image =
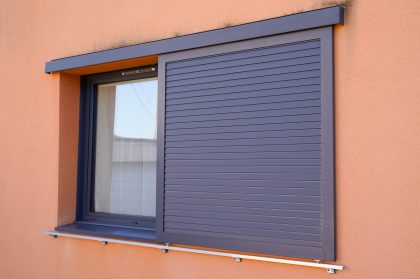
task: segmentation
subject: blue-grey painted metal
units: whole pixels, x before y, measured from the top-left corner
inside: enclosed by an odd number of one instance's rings
[[[166,242],[317,259],[335,260],[334,229],[334,198],[332,84],[332,31],[330,27],[317,29],[168,54],[159,56],[159,85],[160,103],[159,107],[158,196],[157,239]]]
[[[156,41],[124,47],[58,59],[46,63],[45,68],[45,72],[49,73],[105,63],[124,60],[151,55],[155,55],[222,44],[244,40],[274,35],[308,29],[344,23],[344,8],[340,6],[332,7],[295,14],[231,27],[188,35]]]

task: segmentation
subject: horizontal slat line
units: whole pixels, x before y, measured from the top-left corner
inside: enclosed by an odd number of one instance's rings
[[[282,232],[302,234],[306,234],[317,235],[321,234],[321,230],[319,226],[309,226],[301,225],[285,224],[262,223],[243,221],[229,221],[221,219],[210,219],[206,218],[205,220],[201,219],[191,218],[188,217],[176,218],[164,216],[165,223],[170,224],[177,224],[200,225],[204,225],[215,226],[221,228],[232,228],[243,229],[258,230],[262,232]]]
[[[274,204],[266,202],[256,202],[253,204],[264,204],[264,206],[254,206],[250,204],[249,206],[240,205],[231,205],[223,202],[227,201],[220,201],[214,200],[210,201],[208,200],[204,200],[199,204],[191,203],[183,201],[175,202],[177,201],[169,201],[165,198],[165,209],[183,209],[188,210],[188,209],[200,206],[204,206],[209,208],[208,210],[212,211],[216,209],[213,208],[218,208],[224,212],[230,212],[227,210],[246,210],[265,211],[278,210],[276,211],[282,210],[298,212],[309,213],[318,213],[322,214],[321,209],[322,205],[318,204],[301,204],[297,205],[292,203],[288,204],[278,203],[279,204]]]
[[[242,180],[250,182],[251,181],[266,181],[285,182],[321,182],[321,180],[291,180],[273,179],[230,179],[222,178],[224,179],[208,178],[164,178],[167,180],[171,179],[188,180],[204,180],[229,181],[229,180],[236,181],[242,181]]]
[[[297,94],[292,94],[284,95],[280,94],[268,96],[257,96],[242,98],[235,98],[235,104],[226,104],[227,99],[216,101],[211,101],[191,103],[185,103],[173,105],[166,105],[167,112],[168,111],[174,112],[177,111],[200,109],[210,108],[225,107],[232,107],[248,105],[252,105],[272,103],[288,103],[300,101],[315,100],[320,99],[320,91],[315,91],[313,92]]]
[[[172,68],[167,68],[166,71],[167,75],[171,75],[182,74],[190,73],[194,71],[200,71],[218,69],[222,68],[237,67],[245,65],[256,63],[261,63],[270,61],[284,61],[313,56],[320,55],[320,48],[312,48],[308,49],[300,50],[292,52],[278,53],[267,55],[256,56],[245,59],[235,59],[217,62],[218,63],[211,63],[194,66],[182,67],[176,65]]]
[[[186,205],[165,205],[165,212],[168,210],[174,210],[195,211],[199,212],[232,213],[240,213],[258,215],[275,215],[281,217],[281,216],[298,217],[321,218],[321,211],[310,211],[286,209],[274,209],[252,208],[248,208],[230,207],[230,208],[218,206],[210,206],[212,207],[206,205],[202,206],[192,205],[184,206]]]
[[[241,174],[254,175],[263,174],[260,172],[246,172],[248,171],[242,172],[229,172],[217,171],[213,171],[209,173],[212,174]],[[302,175],[309,174],[313,174],[317,175],[321,173],[315,173],[297,172],[293,172],[287,171],[281,172],[283,171],[279,171],[275,172],[273,171],[268,173],[275,174],[289,174],[293,175],[302,174]],[[208,173],[200,172],[194,172],[190,171],[192,172],[185,172],[192,175],[197,174],[201,174],[205,175]],[[183,172],[173,172],[165,171],[166,174],[176,174],[185,173]]]
[[[287,197],[322,197],[321,189],[307,188],[296,188],[276,187],[272,186],[268,187],[243,187],[239,186],[235,187],[223,186],[216,186],[178,185],[165,185],[165,193],[169,195],[178,195],[185,194],[189,196],[193,196],[197,194],[228,195],[240,195],[245,197],[250,196],[259,196],[266,197],[264,196]]]
[[[243,159],[264,158],[279,158],[283,159],[290,158],[297,158],[295,159],[304,158],[311,158],[320,159],[321,155],[320,151],[314,151],[309,154],[306,152],[285,153],[284,151],[281,155],[277,154],[278,152],[274,153],[264,152],[251,153],[244,154],[238,153],[219,153],[215,154],[213,153],[199,154],[195,153],[189,154],[169,154],[164,158],[168,160],[175,159],[202,159],[206,158],[215,159],[235,159],[239,158]]]
[[[232,66],[213,69],[196,71],[188,72],[178,74],[168,73],[166,81],[170,82],[177,81],[188,80],[194,78],[212,77],[219,76],[227,74],[231,74],[242,73],[267,69],[276,69],[307,65],[312,64],[320,64],[320,55],[313,55],[291,59],[283,60],[275,60],[257,63],[245,64],[238,66]],[[249,70],[250,66],[253,69]]]
[[[230,199],[206,198],[201,198],[193,197],[195,198],[185,197],[169,197],[165,196],[165,203],[172,205],[180,204],[185,205],[201,205],[216,206],[227,207],[254,208],[277,209],[287,209],[309,211],[320,211],[322,203],[306,202],[278,201],[256,200]]]
[[[165,214],[164,217],[168,220],[173,220],[173,221],[178,219],[182,220],[187,219],[200,220],[205,223],[207,220],[237,222],[247,222],[259,224],[275,224],[291,226],[299,226],[311,228],[317,228],[321,227],[321,220],[313,220],[303,219],[299,220],[299,218],[281,217],[274,219],[265,218],[264,220],[269,220],[267,221],[262,221],[261,216],[257,216],[256,218],[248,218],[245,216],[241,219],[240,217],[235,219],[236,216],[228,215],[227,218],[222,218],[221,214],[215,215],[217,216],[206,214],[201,214],[195,215],[196,217],[190,216],[181,216],[170,214]],[[305,223],[300,223],[295,221],[302,221]],[[218,216],[220,218],[214,218]],[[193,215],[195,214],[191,214],[189,215]]]
[[[310,195],[304,194],[306,195],[286,194],[279,194],[259,193],[249,193],[225,192],[221,192],[197,191],[187,190],[189,191],[179,190],[171,190],[166,187],[165,192],[165,193],[169,194],[174,193],[180,193],[195,194],[195,193],[199,194],[203,193],[220,194],[229,194],[233,195],[236,194],[254,196],[264,196],[293,197],[300,197],[304,198],[309,197],[309,198],[314,197],[321,197],[321,194],[315,195]]]
[[[178,187],[173,187],[176,185],[165,185],[165,193],[169,196],[175,197],[178,195],[184,197],[188,197],[184,195],[190,195],[189,198],[193,198],[197,195],[207,194],[211,194],[214,199],[222,198],[222,196],[227,196],[235,200],[240,196],[249,197],[259,196],[263,198],[266,197],[287,197],[310,198],[317,198],[322,197],[320,190],[316,190],[308,188],[304,189],[300,188],[288,188],[294,190],[303,190],[307,191],[309,190],[316,193],[304,193],[300,194],[282,193],[254,193],[234,192],[231,188],[229,192],[211,191],[207,188],[215,188],[218,186],[208,186],[205,190],[199,191],[202,186],[187,186],[182,189]],[[282,188],[277,188],[271,187],[271,189],[278,190],[285,190]],[[240,190],[243,190],[242,187],[234,187]],[[271,190],[269,189],[260,189],[263,190]]]
[[[181,130],[183,135],[186,132],[183,130],[189,130],[193,131],[197,134],[206,133],[210,133],[215,129],[220,132],[233,131],[242,131],[246,132],[263,130],[276,130],[280,126],[292,127],[304,130],[305,126],[296,123],[321,122],[321,113],[319,112],[319,108],[311,108],[306,110],[307,113],[303,113],[293,114],[289,111],[285,114],[277,116],[258,117],[258,115],[250,118],[239,118],[223,119],[218,121],[214,120],[207,120],[190,123],[186,122],[176,123],[167,123],[166,128],[167,135],[178,135],[180,134],[170,130]],[[252,115],[252,113],[246,113],[246,115]],[[242,119],[246,119],[246,121],[242,121]],[[300,111],[304,109],[299,109]]]
[[[202,135],[227,134],[233,134],[255,132],[281,132],[294,131],[317,130],[321,130],[321,125],[320,120],[313,121],[305,120],[306,121],[294,122],[268,123],[262,124],[254,124],[252,125],[246,124],[231,126],[216,126],[200,128],[190,129],[191,130],[203,129],[201,131],[197,131],[198,133],[189,134],[185,132],[181,134],[168,134],[165,136],[178,137],[188,135],[193,135],[198,136]],[[210,132],[206,131],[210,128],[223,128],[226,130],[214,132]],[[250,128],[237,131],[232,131],[232,129],[237,128],[243,128],[245,127]],[[286,126],[287,128],[283,127],[278,129],[278,126]],[[185,128],[182,130],[190,130]],[[266,128],[268,124],[270,127]]]
[[[190,214],[225,214],[229,215],[233,218],[243,216],[255,216],[263,219],[266,218],[281,218],[285,217],[293,219],[294,218],[298,218],[302,219],[305,218],[308,220],[319,220],[319,222],[322,222],[321,217],[322,219],[321,212],[309,212],[286,210],[284,209],[275,211],[271,210],[261,209],[247,209],[229,208],[227,209],[211,207],[207,207],[204,209],[201,207],[191,206],[187,209],[177,206],[179,207],[173,208],[165,208],[164,212],[179,212],[176,214],[183,214],[181,213]]]
[[[259,172],[261,171],[260,169],[266,168],[270,170],[279,170],[286,169],[284,170],[297,169],[314,169],[322,167],[320,164],[310,165],[304,165],[300,164],[294,165],[280,165],[276,164],[272,165],[258,165],[254,163],[247,165],[227,165],[222,163],[215,165],[202,165],[192,164],[188,166],[180,166],[168,164],[165,164],[166,170],[168,171],[171,169],[177,170],[181,167],[186,167],[192,170],[208,170],[212,171],[216,170],[220,170],[220,171],[228,169],[247,169],[251,170],[253,168]]]
[[[200,169],[209,168],[233,168],[244,167],[244,169],[251,168],[261,169],[262,168],[274,168],[284,169],[291,168],[318,168],[322,165],[318,164],[298,164],[294,165],[292,164],[288,164],[280,165],[276,163],[270,164],[264,163],[266,164],[258,164],[254,162],[249,163],[245,162],[244,164],[227,164],[223,162],[220,162],[212,164],[195,164],[193,163],[189,164],[185,164],[169,162],[165,162],[165,168],[169,169],[170,168],[175,169],[183,167],[190,168],[196,168]]]
[[[257,230],[263,232],[280,232],[302,234],[317,235],[321,234],[319,227],[315,226],[307,226],[284,224],[260,223],[261,229],[255,226],[249,225],[247,226],[246,224],[242,225],[236,223],[246,223],[246,221],[230,221],[231,225],[225,225],[225,220],[215,219],[217,220],[207,219],[204,221],[208,221],[209,226],[216,226],[220,228],[233,228],[242,229]],[[207,225],[203,220],[188,220],[188,218],[182,219],[175,222],[176,218],[164,218],[166,224],[172,224],[203,225]],[[274,227],[279,227],[279,229],[274,229]],[[287,229],[290,225],[291,229]],[[269,229],[270,226],[273,229]],[[250,223],[255,223],[253,222],[247,222]]]
[[[286,239],[269,237],[255,236],[252,237],[243,235],[235,235],[235,239],[241,240],[257,242],[273,245],[277,244],[292,245],[297,247],[312,248],[322,248],[322,243],[320,242],[305,240]],[[168,233],[184,234],[191,235],[187,231],[179,229],[171,229]],[[213,237],[216,233],[208,232],[200,232],[200,236],[204,237],[208,236],[209,237]],[[217,233],[217,237],[232,238],[232,234]],[[197,235],[195,231],[191,231],[193,235]]]
[[[291,221],[295,220],[298,221],[315,221],[318,225],[322,221],[321,217],[317,218],[313,217],[289,216],[278,215],[278,212],[274,215],[264,214],[247,213],[239,212],[231,213],[233,212],[226,212],[204,211],[193,210],[171,209],[165,209],[164,215],[182,214],[184,214],[180,216],[192,217],[190,215],[198,216],[200,218],[208,218],[208,216],[226,216],[230,218],[234,218],[236,217],[241,218],[242,215],[245,218],[252,218],[254,217],[259,219],[257,220],[263,220],[264,218],[269,219],[288,219]],[[282,213],[289,213],[291,210],[283,210]],[[232,220],[237,220],[236,218]],[[200,217],[205,216],[207,217]],[[179,216],[175,215],[173,216]]]
[[[230,190],[222,193],[241,193],[242,190],[251,189],[262,190],[260,191],[269,190],[276,190],[280,191],[284,190],[299,191],[299,190],[304,191],[313,191],[320,192],[321,190],[320,188],[316,188],[294,187],[271,186],[263,186],[265,187],[257,186],[245,186],[239,185],[232,188],[232,186],[214,185],[195,185],[173,184],[169,184],[165,185],[165,191],[172,191],[167,189],[176,188],[185,188],[188,192],[191,188],[195,188],[195,192],[211,192],[210,189],[213,188],[222,187]],[[203,188],[207,189],[206,190],[198,191]],[[257,193],[250,193],[253,194],[259,194]]]
[[[294,233],[302,235],[319,236],[321,235],[321,233],[299,232],[294,231],[274,230],[267,229],[249,228],[242,228],[223,226],[217,226],[201,224],[195,224],[179,222],[172,222],[164,221],[166,224],[166,228],[172,227],[177,224],[182,224],[187,225],[185,224],[193,225],[197,227],[216,228],[214,229],[224,228],[228,230],[231,229],[247,229],[251,231],[258,231],[262,233],[264,232],[271,233],[269,232],[280,233]],[[266,236],[264,235],[249,235],[252,236]],[[248,234],[239,233],[242,235],[246,235]],[[306,239],[302,239],[300,240],[304,240]]]
[[[193,204],[175,203],[171,203],[169,204],[165,202],[165,206],[164,204],[165,209],[174,209],[174,207],[178,207],[180,206],[185,208],[189,208],[186,210],[188,210],[193,207],[206,207],[206,209],[210,208],[214,210],[215,209],[219,208],[228,209],[253,209],[258,210],[277,211],[282,211],[303,212],[321,213],[321,210],[310,210],[294,208],[263,208],[258,206],[258,207],[239,206],[225,205],[211,205],[205,204],[207,205],[199,204]],[[316,204],[314,205],[318,205],[320,204]]]
[[[189,219],[200,221],[200,220],[205,224],[206,220],[225,221],[243,222],[260,224],[281,225],[285,225],[293,227],[305,227],[316,228],[320,228],[321,224],[320,223],[321,220],[319,220],[319,224],[316,225],[300,224],[285,223],[279,222],[268,222],[259,220],[257,221],[249,220],[243,219],[245,220],[226,219],[222,218],[208,217],[205,218],[199,217],[183,216],[169,215],[165,214],[163,218],[170,220],[175,220],[175,218],[174,217]],[[285,219],[287,218],[282,218]]]
[[[244,80],[249,83],[242,83],[238,82],[230,84],[225,84],[215,83],[218,87],[213,87],[203,86],[195,88],[185,88],[178,91],[171,91],[171,87],[166,87],[166,98],[171,100],[172,95],[183,96],[179,94],[191,93],[194,96],[202,96],[209,91],[213,91],[217,92],[218,89],[226,90],[241,87],[245,87],[263,85],[270,85],[276,83],[282,84],[284,88],[285,87],[296,87],[302,85],[302,82],[308,82],[312,85],[313,84],[320,83],[320,71],[311,71],[310,73],[302,74],[295,74],[295,77],[283,77],[283,79],[274,80],[271,78],[267,78],[265,79],[259,78],[255,81],[252,81],[249,77]],[[309,85],[304,83],[303,85]],[[196,94],[199,92],[201,94]],[[234,93],[235,91],[231,92]]]
[[[239,202],[243,201],[244,203],[253,202],[283,203],[292,204],[290,203],[303,204],[321,204],[321,195],[316,196],[298,195],[269,194],[239,193],[220,193],[204,191],[202,192],[180,191],[175,191],[165,191],[165,195],[167,198],[178,199],[197,199],[197,201],[206,200],[231,201]]]
[[[312,105],[310,106],[296,107],[288,108],[261,110],[256,110],[231,112],[227,112],[212,114],[194,115],[165,117],[166,119],[166,126],[171,126],[172,124],[183,123],[208,122],[212,121],[229,120],[264,118],[264,119],[269,117],[282,119],[286,117],[291,117],[313,115],[317,115],[321,113],[321,105]],[[285,122],[276,122],[273,124],[279,124]],[[317,118],[311,121],[319,121],[319,119]],[[271,122],[265,122],[265,124],[271,124]]]
[[[234,93],[232,97],[225,95],[221,94],[221,96],[216,95],[216,97],[213,96],[207,97],[198,97],[203,99],[207,98],[207,100],[197,101],[191,101],[191,98],[180,98],[172,100],[168,100],[166,103],[166,108],[172,110],[172,108],[186,107],[192,105],[196,105],[197,107],[207,105],[215,105],[219,103],[223,103],[229,100],[234,100],[239,103],[243,103],[250,102],[257,100],[261,100],[263,101],[273,99],[277,99],[281,102],[295,101],[308,99],[315,98],[321,94],[321,90],[312,90],[300,92],[286,94],[280,90],[273,89],[265,90],[272,93],[268,94],[256,94],[260,91],[253,91],[248,95],[241,97],[238,96],[239,93]]]
[[[180,128],[176,129],[190,130],[194,130],[202,134],[204,133],[211,134],[213,133],[203,131],[206,130],[213,128],[229,128],[223,133],[235,133],[231,130],[235,128],[240,128],[247,127],[253,130],[246,129],[238,132],[247,132],[270,131],[279,131],[292,130],[291,128],[281,130],[276,128],[279,126],[286,126],[299,125],[298,128],[294,129],[293,130],[303,130],[303,124],[314,123],[320,124],[321,120],[320,113],[312,113],[308,114],[288,115],[289,118],[296,117],[282,122],[273,122],[274,120],[269,121],[255,124],[249,122],[245,123],[218,125],[191,128],[192,127]],[[167,127],[172,125],[166,125],[166,132],[171,130],[175,130],[175,128]],[[271,129],[266,127],[269,125],[273,127]],[[165,133],[168,135],[177,135],[175,134]],[[204,129],[201,131],[197,131],[197,129]],[[255,130],[258,128],[263,128],[261,129]],[[296,119],[298,121],[292,121]],[[316,119],[312,118],[319,117]]]
[[[316,161],[320,162],[319,159],[320,158],[289,158],[291,159],[285,158],[254,158],[256,159],[252,159],[252,161],[256,160],[263,161],[261,160],[268,161],[299,161],[303,160],[312,161]],[[214,161],[220,161],[220,159],[211,159],[204,158],[200,159],[173,159],[169,162],[179,161],[183,162],[184,161],[199,161],[203,162]],[[222,161],[232,161],[245,162],[241,159],[227,159]]]
[[[315,63],[320,63],[320,52],[318,52],[318,49],[309,49],[303,51],[299,53],[295,53],[294,52],[295,56],[291,56],[291,54],[281,54],[271,55],[276,57],[255,57],[249,60],[241,59],[215,64],[204,64],[197,67],[174,68],[166,71],[167,76],[176,77],[198,73],[203,76],[211,74],[214,72],[222,71],[226,69],[228,72],[237,69],[252,67],[256,66],[262,68],[266,68],[273,67],[273,64],[278,67],[286,67],[289,65],[296,65],[302,60]]]
[[[251,215],[223,213],[208,213],[186,212],[175,212],[175,214],[169,213],[165,213],[165,217],[174,218],[191,218],[204,220],[219,220],[230,221],[249,222],[275,224],[283,224],[299,226],[317,227],[321,227],[321,219],[301,218],[295,217],[291,217],[263,216],[259,215],[255,216]],[[181,215],[175,215],[179,213]]]
[[[303,87],[314,86],[320,86],[320,78],[306,78],[308,79],[303,79],[295,80],[290,82],[279,81],[260,83],[254,83],[250,85],[242,85],[234,87],[221,87],[217,89],[212,89],[211,91],[203,90],[196,90],[180,93],[165,96],[166,100],[168,103],[172,100],[183,98],[196,98],[213,96],[217,96],[227,94],[234,94],[252,92],[262,91],[274,89],[288,90],[295,89],[299,89]]]
[[[294,74],[307,72],[312,71],[321,71],[320,63],[313,63],[311,64],[301,65],[297,66],[281,67],[273,67],[264,69],[256,70],[252,69],[247,71],[233,73],[221,75],[207,76],[196,78],[190,78],[182,80],[174,81],[170,81],[166,80],[166,88],[175,88],[184,86],[199,85],[212,83],[216,83],[228,81],[239,80],[250,78],[290,75]]]
[[[277,232],[273,231],[250,229],[243,230],[236,228],[231,228],[227,227],[221,228],[215,226],[197,225],[188,225],[184,224],[181,226],[175,223],[169,223],[165,222],[165,230],[176,229],[181,229],[191,231],[203,232],[222,233],[234,235],[240,235],[253,237],[255,236],[270,237],[274,237],[284,239],[288,238],[292,239],[301,240],[306,240],[321,241],[321,236],[317,234],[301,233],[293,233],[281,231]]]
[[[205,109],[200,109],[192,114],[183,114],[191,111],[182,111],[173,113],[167,112],[165,116],[166,121],[168,124],[175,123],[183,123],[182,120],[187,119],[202,119],[190,122],[194,122],[210,121],[214,119],[218,119],[223,116],[229,116],[233,117],[237,114],[240,118],[243,115],[249,115],[258,114],[263,115],[264,113],[268,116],[275,117],[286,116],[290,116],[291,113],[300,114],[317,113],[321,113],[321,102],[320,98],[315,100],[306,101],[300,101],[299,104],[292,104],[294,105],[287,104],[284,106],[279,106],[275,104],[271,105],[250,105],[233,107],[229,110],[215,108]],[[169,122],[169,120],[177,119],[174,121]],[[228,120],[232,118],[221,118]]]
[[[282,174],[280,173],[288,174],[321,174],[321,166],[305,167],[307,166],[297,167],[299,166],[283,168],[273,167],[258,167],[260,166],[253,167],[249,167],[245,168],[244,166],[230,167],[224,166],[225,170],[222,170],[222,167],[215,169],[211,169],[208,167],[195,167],[197,168],[189,167],[170,167],[166,166],[165,169],[165,173],[189,173],[193,174],[198,173],[251,173],[262,173],[266,174],[275,173]],[[266,168],[270,168],[267,171]]]
[[[291,103],[311,101],[319,100],[321,99],[320,94],[312,94],[306,98],[301,99],[283,100],[277,100],[275,99],[284,97],[280,95],[276,96],[271,96],[268,98],[262,97],[258,97],[258,102],[254,102],[256,98],[247,98],[237,99],[234,104],[221,105],[211,104],[215,102],[211,102],[199,103],[203,105],[197,105],[197,103],[193,104],[177,105],[170,105],[178,109],[168,109],[168,106],[166,106],[167,112],[173,112],[182,111],[189,110],[187,111],[201,110],[215,108],[220,108],[241,107],[253,105],[254,106],[258,105],[271,104],[285,104],[287,105]],[[224,101],[218,101],[220,104]],[[202,106],[205,104],[211,106]]]
[[[275,137],[258,137],[250,138],[246,137],[242,138],[212,139],[205,140],[199,139],[201,140],[170,140],[166,137],[166,147],[193,147],[198,146],[202,147],[225,146],[234,145],[232,146],[237,146],[246,145],[244,146],[259,144],[257,145],[271,144],[275,143],[281,145],[320,143],[321,141],[321,134],[312,134],[305,136],[297,136]],[[207,143],[209,145],[202,145]]]
[[[216,94],[205,95],[195,96],[189,96],[173,98],[166,98],[166,106],[172,106],[186,104],[209,103],[213,102],[229,100],[258,98],[271,97],[294,97],[299,96],[303,94],[307,94],[314,93],[319,94],[321,91],[320,84],[311,84],[307,85],[304,85],[288,87],[270,87],[265,89],[245,90]]]
[[[316,115],[320,114],[320,106],[312,106],[310,107],[295,108],[284,111],[282,110],[274,111],[276,110],[262,111],[246,112],[226,113],[222,113],[214,115],[204,115],[201,120],[179,121],[178,117],[166,118],[166,126],[171,126],[171,124],[184,123],[207,122],[211,121],[232,120],[248,119],[263,118],[272,117],[278,118],[291,117],[312,115]],[[297,110],[298,112],[293,113],[292,110]],[[271,122],[267,122],[264,124],[271,124]],[[195,116],[194,119],[198,119],[198,116]],[[169,121],[169,120],[177,119],[174,121]],[[284,113],[286,114],[279,114]],[[219,118],[224,117],[226,118]],[[213,116],[213,118],[210,117]]]
[[[232,201],[220,200],[210,200],[200,199],[200,204],[194,203],[195,199],[192,202],[185,199],[177,198],[165,198],[165,208],[173,208],[177,209],[182,208],[186,209],[195,207],[200,206],[204,206],[210,208],[216,207],[227,211],[231,209],[236,210],[240,209],[243,210],[285,210],[302,212],[311,213],[320,213],[322,209],[322,204],[318,204],[302,203],[298,204],[294,203],[283,203],[279,202],[275,203],[271,203],[264,201],[253,202],[247,201],[241,201],[242,203]]]
[[[237,187],[247,187],[245,186],[254,187],[265,187],[263,188],[272,187],[299,188],[303,188],[320,189],[320,181],[288,181],[266,180],[238,180],[240,179],[232,180],[224,180],[206,179],[208,180],[200,179],[166,179],[166,186],[171,185],[179,185],[208,186],[214,186]]]
[[[217,82],[209,82],[209,84],[215,84],[217,87],[212,87],[204,83],[195,85],[175,86],[172,87],[166,86],[166,90],[165,92],[170,98],[170,94],[182,93],[194,91],[205,91],[222,88],[226,88],[251,85],[272,83],[279,82],[285,83],[290,82],[299,81],[307,79],[316,78],[320,78],[320,70],[313,70],[297,73],[285,74],[272,76],[268,75],[262,77],[248,78],[232,79],[232,80]]]
[[[227,61],[240,60],[246,58],[254,57],[258,54],[257,56],[263,56],[267,55],[284,53],[295,52],[301,50],[316,48],[320,48],[320,40],[312,40],[310,41],[304,41],[287,44],[271,46],[255,48],[244,50],[230,52],[206,56],[202,56],[197,58],[191,58],[170,62],[167,63],[167,69],[176,68],[182,68],[195,66],[200,65],[204,65]]]
[[[249,218],[254,217],[258,220],[263,220],[260,218],[280,219],[286,221],[286,220],[293,221],[314,221],[319,225],[322,220],[322,218],[306,217],[287,216],[271,215],[263,214],[265,215],[257,214],[250,214],[239,212],[238,213],[224,212],[203,211],[189,210],[168,209],[164,211],[164,215],[169,216],[174,216],[204,218],[213,218],[213,216],[225,216],[228,218],[234,218],[236,217],[241,218],[243,215],[243,218]],[[227,219],[223,217],[218,217],[221,219]],[[175,215],[177,214],[183,214],[181,215]],[[201,217],[205,215],[207,217]],[[236,218],[231,220],[237,220]],[[248,219],[243,219],[246,220]]]
[[[225,173],[214,174],[210,173],[189,173],[187,178],[185,174],[169,173],[165,173],[165,179],[182,179],[189,180],[194,179],[209,180],[232,180],[236,181],[243,180],[251,181],[264,180],[268,180],[273,181],[273,180],[286,182],[287,181],[303,182],[306,181],[315,181],[313,182],[321,181],[321,175],[313,174],[300,174],[282,173],[260,174],[234,173],[235,174]]]
[[[246,154],[246,153],[265,152],[280,152],[297,153],[315,151],[321,151],[319,144],[294,144],[292,145],[262,145],[260,146],[256,145],[252,145],[254,151],[248,152],[251,146],[229,146],[227,150],[225,147],[193,147],[189,148],[181,147],[171,147],[165,148],[167,154],[208,154],[206,153],[219,154],[241,153]]]
[[[301,100],[297,100],[286,102],[266,102],[251,104],[246,104],[234,106],[209,107],[207,108],[193,108],[182,110],[169,111],[168,109],[166,112],[166,118],[179,117],[184,117],[206,115],[232,113],[237,113],[257,111],[284,110],[290,109],[312,107],[316,107],[320,106],[321,102],[321,98],[310,98],[312,99]]]
[[[224,134],[232,135],[237,137],[222,138],[200,139],[196,139],[194,136],[187,140],[176,140],[170,138],[176,138],[176,136],[166,136],[167,141],[174,142],[197,142],[210,141],[208,140],[215,141],[232,141],[236,140],[255,139],[276,139],[299,138],[304,138],[321,137],[320,128],[314,128],[312,129],[301,129],[287,130],[290,131],[309,131],[310,133],[306,135],[297,135],[291,134],[293,135],[277,136],[264,136],[265,132],[245,132],[223,133]],[[243,134],[245,133],[259,133],[253,137],[246,136],[240,137],[236,134]],[[271,131],[272,132],[276,132],[279,130]]]
[[[197,142],[195,143],[211,141],[212,142],[219,142],[243,140],[251,140],[272,139],[299,139],[316,138],[321,136],[320,128],[309,128],[305,129],[295,129],[263,131],[255,131],[224,133],[216,133],[184,134],[187,136],[184,140],[182,137],[175,135],[165,136],[166,142]],[[293,134],[293,132],[306,132],[304,133],[299,133]],[[211,137],[214,135],[218,136],[220,137]],[[269,136],[263,136],[267,134]]]
[[[308,142],[294,141],[296,142],[290,141],[284,144],[280,141],[274,143],[271,141],[268,143],[264,143],[263,139],[257,139],[253,141],[252,139],[244,139],[245,142],[249,142],[249,144],[243,143],[239,144],[240,140],[226,140],[228,141],[232,141],[222,145],[188,145],[188,143],[184,146],[172,146],[168,145],[172,142],[166,142],[167,149],[172,148],[188,148],[188,149],[201,147],[200,148],[226,147],[232,146],[234,147],[247,146],[289,146],[311,145],[320,144],[321,142],[320,136],[312,136],[310,137],[300,137],[306,139],[312,139],[314,140]],[[212,141],[208,141],[206,142],[212,143]],[[319,138],[319,140],[314,139],[315,138]],[[289,137],[285,139],[290,139]]]

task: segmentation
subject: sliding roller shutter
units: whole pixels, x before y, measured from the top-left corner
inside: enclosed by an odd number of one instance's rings
[[[158,176],[158,234],[161,241],[208,247],[280,255],[334,260],[333,142],[332,99],[332,51],[331,28],[313,30],[164,55],[159,58],[160,106]]]

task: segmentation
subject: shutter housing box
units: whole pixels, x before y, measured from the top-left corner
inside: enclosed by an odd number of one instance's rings
[[[269,254],[317,259],[335,260],[334,229],[333,82],[332,57],[332,27],[315,29],[160,55],[159,60],[159,95],[157,209],[157,233],[159,240],[165,242]]]

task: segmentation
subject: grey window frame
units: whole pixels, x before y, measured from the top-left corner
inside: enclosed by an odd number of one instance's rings
[[[78,177],[77,209],[76,222],[82,222],[86,224],[105,225],[119,226],[150,230],[154,230],[155,224],[155,218],[152,217],[105,213],[92,211],[92,205],[94,181],[95,157],[96,120],[98,85],[108,83],[144,79],[157,77],[157,64],[144,67],[85,76],[81,77],[81,85],[79,137]],[[122,73],[134,70],[146,71],[144,73],[131,75],[123,75]],[[150,71],[153,67],[154,71]]]

